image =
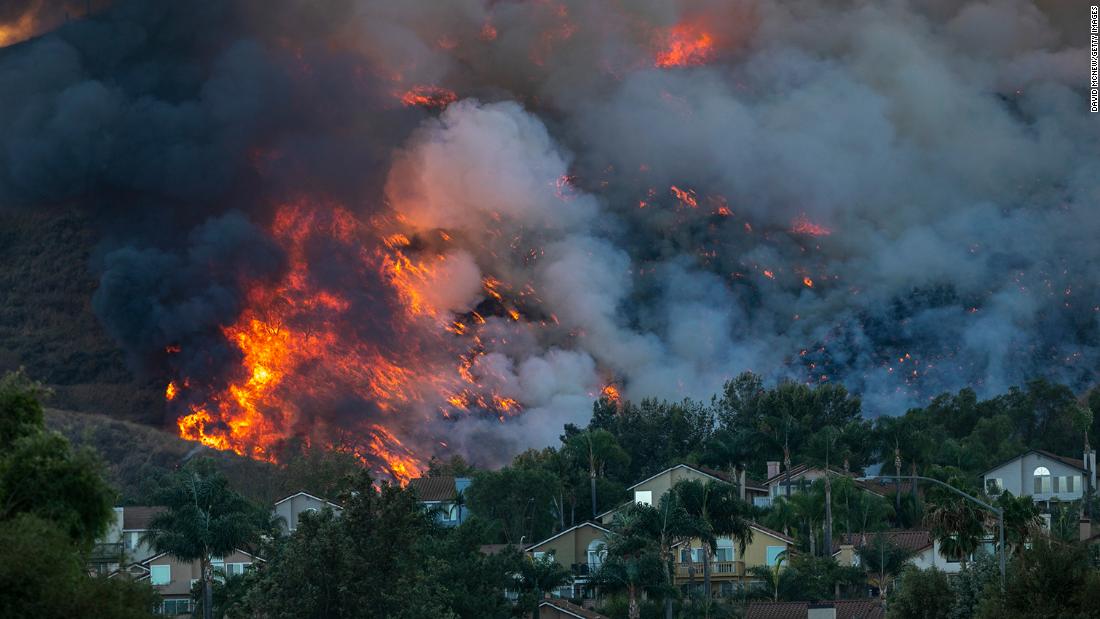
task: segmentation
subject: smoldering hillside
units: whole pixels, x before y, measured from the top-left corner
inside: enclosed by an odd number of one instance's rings
[[[627,397],[706,397],[737,372],[751,369],[771,379],[841,382],[863,396],[869,414],[894,414],[937,393],[969,386],[988,394],[1039,375],[1083,388],[1094,383],[1100,345],[1098,125],[1087,113],[1084,36],[1065,5],[1008,0],[985,2],[487,2],[343,2],[233,2],[180,6],[126,1],[0,52],[0,206],[14,211],[78,203],[102,239],[89,265],[97,281],[94,311],[137,371],[155,381],[200,375],[213,386],[241,357],[222,329],[244,311],[248,287],[285,277],[289,259],[269,231],[277,206],[302,196],[347,207],[365,222],[394,217],[413,242],[408,252],[445,266],[422,292],[439,313],[461,318],[494,303],[483,284],[490,277],[512,293],[507,312],[484,316],[473,372],[480,386],[524,408],[501,425],[493,415],[462,414],[440,422],[436,401],[410,411],[399,431],[415,444],[477,451],[489,443],[502,453],[552,440],[564,422],[583,420],[602,385],[616,383]],[[408,337],[422,348],[424,333],[396,335],[401,308],[384,277],[370,276],[350,284],[379,310],[361,335],[397,350]],[[456,95],[447,107],[403,105],[400,94],[427,85]],[[449,238],[444,250],[424,241],[440,230]]]

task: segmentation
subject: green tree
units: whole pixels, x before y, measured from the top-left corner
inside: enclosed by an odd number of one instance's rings
[[[552,534],[556,521],[554,508],[559,486],[558,478],[545,470],[515,466],[502,468],[498,471],[479,471],[464,494],[469,512],[495,525],[503,536],[503,541],[514,544],[535,542]]]
[[[880,597],[885,600],[894,582],[914,555],[913,551],[900,547],[883,535],[876,535],[871,538],[868,543],[857,548],[856,552],[860,559],[860,563],[866,572],[870,583],[879,589]]]
[[[1066,544],[1049,540],[1037,540],[1033,545],[1013,558],[1004,592],[997,587],[986,587],[976,616],[982,619],[999,619],[1005,617],[1025,617],[1041,619],[1097,617],[1100,613],[1094,604],[1100,594],[1100,576],[1089,565],[1087,549],[1083,544]]]
[[[582,463],[588,468],[589,476],[592,517],[599,514],[597,499],[597,478],[605,474],[606,468],[610,465],[626,465],[631,457],[622,449],[611,432],[599,429],[590,429],[567,438],[564,448],[565,453],[575,461]]]
[[[890,619],[950,619],[956,600],[956,595],[945,573],[934,568],[923,570],[908,565],[903,571],[899,579],[899,586],[890,594],[888,607]]]
[[[165,506],[166,510],[152,518],[144,540],[158,552],[165,552],[183,561],[200,561],[203,592],[201,603],[206,619],[212,618],[212,558],[229,555],[235,550],[258,542],[262,533],[268,529],[269,519],[267,511],[253,505],[229,487],[228,482],[213,466],[210,460],[198,460],[175,473],[164,477],[159,488],[152,498],[154,503]]]
[[[75,545],[68,532],[53,523],[30,514],[23,514],[0,523],[0,617],[50,619],[66,619],[74,617],[106,617],[124,619],[150,618],[157,596],[149,585],[120,578],[110,579],[88,576],[82,550]]]
[[[747,544],[751,542],[753,535],[749,518],[751,508],[739,498],[736,488],[724,482],[710,481],[704,483],[697,480],[683,480],[676,483],[671,489],[671,493],[678,498],[685,511],[698,524],[695,535],[703,543],[704,555],[704,595],[708,602],[711,598],[711,580],[710,565],[711,557],[717,550],[717,542],[719,537],[727,537],[737,542],[739,549],[739,554],[743,555]]]
[[[18,371],[0,378],[0,520],[6,520],[21,514],[33,514],[56,524],[86,551],[106,529],[112,515],[111,507],[116,493],[104,481],[102,464],[94,453],[85,449],[74,450],[65,438],[44,428],[40,399],[48,392]]]
[[[625,591],[629,601],[628,615],[630,619],[637,619],[640,615],[639,597],[645,592],[668,596],[673,594],[668,585],[666,560],[662,553],[658,539],[654,534],[654,525],[661,521],[659,511],[651,506],[634,504],[620,510],[614,517],[606,548],[607,556],[594,578],[594,583],[604,591]]]
[[[523,594],[521,601],[521,607],[531,608],[531,619],[538,619],[539,613],[538,606],[546,593],[571,582],[571,575],[569,570],[559,564],[553,556],[548,555],[543,557],[524,560],[521,564],[520,571],[520,589]]]

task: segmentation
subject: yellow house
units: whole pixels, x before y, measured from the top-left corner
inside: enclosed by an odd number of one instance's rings
[[[536,559],[550,556],[560,565],[570,570],[573,576],[573,582],[551,593],[557,597],[582,598],[591,595],[586,586],[589,576],[600,567],[606,555],[605,546],[609,530],[595,523],[586,522],[566,530],[526,548],[526,552]]]
[[[781,533],[753,523],[751,527],[753,539],[746,546],[744,553],[740,553],[737,542],[728,538],[719,538],[717,551],[710,558],[709,568],[713,594],[724,597],[733,594],[742,587],[755,580],[749,572],[752,567],[776,565],[780,555],[791,550],[794,543],[793,539]],[[686,591],[693,587],[702,587],[704,578],[704,544],[697,539],[688,544],[679,545],[675,554],[675,568],[676,584]]]
[[[657,505],[662,497],[677,483],[684,480],[715,481],[726,483],[736,483],[735,479],[720,471],[686,464],[677,464],[627,488],[632,497],[630,502],[616,507],[597,516],[597,520],[606,525],[610,524],[618,510],[631,503],[638,503]],[[767,488],[752,480],[746,479],[745,488],[745,500],[751,504],[756,496],[767,496]]]

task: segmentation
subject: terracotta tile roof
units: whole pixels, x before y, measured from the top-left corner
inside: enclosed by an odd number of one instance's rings
[[[454,499],[456,495],[455,477],[441,476],[439,477],[425,477],[410,479],[408,487],[414,490],[421,501],[448,501]]]
[[[159,506],[127,506],[123,508],[123,530],[146,530],[153,517],[165,511],[167,507]]]
[[[806,619],[811,602],[750,602],[745,619]],[[839,600],[834,602],[820,603],[813,603],[815,607],[827,606],[831,603],[836,610],[836,619],[885,619],[885,611],[878,600]]]
[[[548,606],[584,619],[608,619],[606,616],[596,612],[560,599],[548,599],[543,601],[539,605],[540,609]]]
[[[857,548],[867,544],[873,543],[875,537],[879,535],[884,536],[890,543],[913,552],[918,552],[933,546],[933,537],[930,531],[924,530],[899,530],[874,533],[845,535],[840,536],[840,544],[850,544]],[[834,554],[840,547],[834,547]]]
[[[723,471],[703,466],[697,466],[687,465],[709,475],[713,476],[728,483],[735,484],[740,483],[736,476]],[[750,476],[746,475],[746,488],[751,488],[761,490],[765,490],[764,482],[755,479]]]

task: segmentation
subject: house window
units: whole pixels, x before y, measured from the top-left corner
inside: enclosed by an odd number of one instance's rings
[[[1003,493],[1004,488],[1003,485],[1003,480],[1000,478],[986,478],[985,482],[986,484],[986,493],[991,496],[997,496]]]
[[[536,560],[543,560],[546,556],[547,552],[534,552],[532,557]]]
[[[191,600],[187,599],[169,599],[163,601],[160,606],[158,614],[173,616],[185,614],[191,614],[192,609],[191,604]]]
[[[587,563],[591,570],[598,569],[606,555],[605,543],[601,540],[593,540],[589,545],[587,549]]]
[[[138,547],[140,540],[140,532],[136,531],[130,531],[126,532],[125,539],[125,548],[128,550],[133,550]]]
[[[640,504],[648,505],[652,505],[652,491],[635,491],[635,503]]]
[[[1034,484],[1034,494],[1048,494],[1052,492],[1052,477],[1050,471],[1046,467],[1040,466],[1035,469],[1033,474]]]
[[[228,563],[225,567],[227,576],[232,576],[243,575],[246,570],[250,565],[250,563]]]
[[[683,547],[680,551],[680,563],[703,563],[703,548],[695,548]]]
[[[769,567],[778,564],[779,556],[787,550],[786,546],[767,546],[766,551],[766,563]]]
[[[735,561],[734,547],[732,539],[728,538],[719,538],[717,541],[717,549],[715,555],[715,561],[722,562],[730,562]]]
[[[150,567],[150,584],[154,586],[166,585],[171,582],[171,565],[154,565]]]

